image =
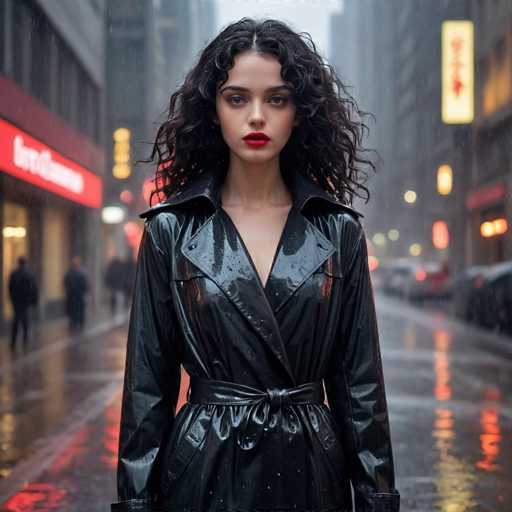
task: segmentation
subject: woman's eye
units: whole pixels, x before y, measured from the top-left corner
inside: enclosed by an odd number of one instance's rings
[[[282,105],[286,103],[287,102],[287,98],[285,97],[279,96],[275,96],[270,99],[272,100],[278,100],[278,105]]]
[[[229,103],[237,105],[241,104],[241,102],[237,100],[242,100],[244,99],[240,96],[231,96],[228,100]]]
[[[287,97],[279,96],[275,96],[270,98],[270,102],[271,102],[275,105],[279,105],[279,106],[283,105],[287,103],[288,99]],[[228,103],[235,105],[240,105],[245,101],[243,97],[241,96],[235,95],[237,96],[232,96],[227,99]]]

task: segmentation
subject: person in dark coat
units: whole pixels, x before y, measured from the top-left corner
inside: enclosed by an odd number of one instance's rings
[[[267,511],[350,512],[354,500],[355,512],[399,512],[400,495],[395,486],[394,464],[377,322],[362,215],[351,206],[353,194],[366,190],[360,160],[361,125],[334,69],[327,67],[309,40],[280,21],[243,19],[224,28],[201,53],[197,63],[171,98],[168,119],[160,126],[155,143],[157,189],[166,199],[142,214],[145,221],[137,267],[127,342],[117,470],[118,501],[111,504],[112,512],[176,512]],[[181,366],[191,378],[186,402],[179,405]]]
[[[86,298],[89,288],[88,277],[86,271],[82,266],[80,256],[75,256],[72,260],[72,264],[70,268],[66,273],[64,277],[64,284],[66,299],[66,310],[69,320],[69,329],[72,331],[82,330],[85,320]]]
[[[10,274],[8,285],[10,299],[13,307],[14,312],[11,331],[11,349],[15,350],[17,336],[20,323],[23,331],[23,344],[26,349],[29,335],[29,308],[38,304],[38,286],[34,275],[28,267],[25,256],[18,257],[18,267]]]
[[[117,306],[117,299],[120,292],[124,294],[125,286],[125,266],[122,260],[117,257],[112,258],[107,267],[105,274],[105,285],[110,293],[110,307],[112,315],[116,314]]]
[[[128,307],[132,298],[132,292],[134,283],[136,268],[136,263],[133,258],[131,253],[129,253],[123,263],[123,289],[124,301],[125,307]]]

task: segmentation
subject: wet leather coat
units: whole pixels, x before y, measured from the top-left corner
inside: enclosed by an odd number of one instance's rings
[[[220,176],[203,172],[178,193],[146,212],[129,327],[118,462],[118,502],[111,505],[112,511],[299,511],[317,512],[352,511],[351,481],[357,512],[399,512],[399,494],[394,487],[394,468],[374,302],[368,267],[366,240],[357,211],[335,200],[318,185],[298,173],[288,181],[293,200],[265,288],[237,229],[220,203]],[[180,383],[180,363],[192,378],[188,402],[175,414]],[[328,404],[324,404],[324,383]]]

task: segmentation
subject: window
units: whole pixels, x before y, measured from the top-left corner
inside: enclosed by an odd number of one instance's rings
[[[16,2],[11,4],[13,9],[12,40],[12,47],[13,77],[15,82],[22,87],[26,85],[24,82],[25,69],[28,59],[28,50],[25,37],[22,36],[30,32],[26,28],[27,24],[26,21],[29,15],[27,7],[22,2]]]
[[[71,53],[65,44],[61,41],[59,41],[58,62],[58,81],[59,85],[58,102],[58,114],[70,123],[72,120],[72,105],[73,101],[77,101],[73,96],[74,89],[73,89],[75,68]]]
[[[6,29],[5,31],[6,23],[6,3],[0,1],[0,73],[6,73],[5,64],[5,51],[6,43],[5,45]]]
[[[9,63],[13,63],[9,73],[14,81],[28,93],[45,105],[78,130],[98,143],[100,134],[99,104],[100,92],[74,53],[57,32],[42,10],[33,2],[13,1],[9,3],[0,0],[0,73],[5,71],[5,56],[6,46],[12,48]],[[10,31],[4,31],[3,27],[8,24]],[[6,44],[5,37],[10,37],[9,45]],[[11,16],[12,20],[7,20],[5,16]]]
[[[30,89],[33,95],[39,100],[48,106],[50,105],[50,32],[50,28],[46,19],[42,13],[34,11],[31,22],[31,59],[30,82]]]

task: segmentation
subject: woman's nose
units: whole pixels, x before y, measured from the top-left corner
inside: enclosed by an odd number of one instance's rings
[[[264,116],[262,106],[260,102],[255,100],[252,104],[250,113],[249,122],[252,124],[256,123],[260,124],[264,122]]]

